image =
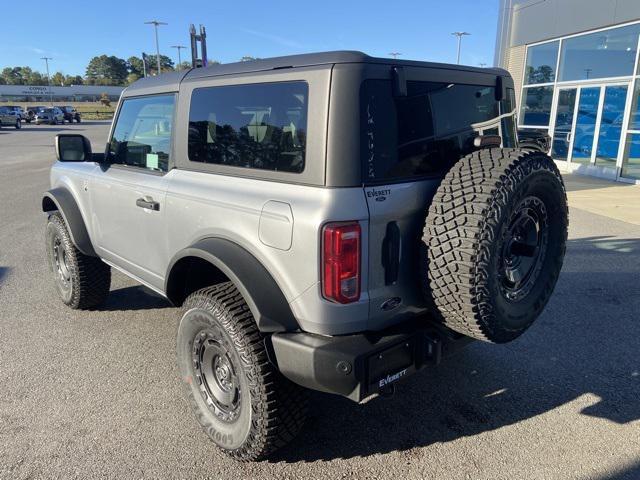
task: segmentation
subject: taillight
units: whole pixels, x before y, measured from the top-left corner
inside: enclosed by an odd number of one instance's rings
[[[322,262],[323,274],[323,294],[326,299],[341,303],[348,303],[356,301],[360,298],[360,271],[361,239],[361,226],[356,222],[327,224],[323,230]]]

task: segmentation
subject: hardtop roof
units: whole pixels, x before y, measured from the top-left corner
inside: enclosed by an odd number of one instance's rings
[[[331,51],[325,52],[293,55],[256,60],[212,65],[205,68],[197,68],[148,77],[139,80],[126,88],[123,95],[137,95],[145,93],[154,93],[178,91],[180,83],[185,79],[213,77],[291,68],[348,63],[384,64],[402,66],[424,67],[501,75],[508,74],[505,70],[497,68],[483,68],[464,65],[459,65],[420,61],[373,57],[358,51]]]

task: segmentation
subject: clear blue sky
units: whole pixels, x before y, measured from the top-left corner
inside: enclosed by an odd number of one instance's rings
[[[189,46],[188,25],[203,23],[207,27],[209,57],[225,63],[239,60],[244,55],[264,57],[316,51],[347,49],[361,50],[371,55],[386,56],[393,51],[402,52],[401,58],[448,62],[455,62],[456,40],[450,33],[459,30],[473,33],[463,39],[461,63],[475,65],[481,63],[492,64],[497,23],[498,0],[323,0],[301,1],[269,0],[242,0],[233,2],[210,0],[104,0],[67,0],[54,2],[50,0],[13,1],[3,0],[0,51],[0,69],[6,66],[28,66],[44,72],[43,56],[53,57],[50,71],[84,75],[86,66],[91,57],[102,54],[126,57],[155,52],[153,27],[142,23],[154,19],[167,22],[168,26],[160,27],[160,51],[177,61],[177,51],[168,47],[178,44]],[[182,51],[183,58],[190,56],[187,49]]]

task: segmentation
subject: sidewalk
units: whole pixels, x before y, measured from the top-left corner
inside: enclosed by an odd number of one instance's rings
[[[583,175],[562,173],[566,187],[569,204],[572,207],[640,226],[640,186],[620,183]]]

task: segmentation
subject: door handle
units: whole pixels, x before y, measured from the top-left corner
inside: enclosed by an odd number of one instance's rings
[[[140,198],[136,200],[136,206],[143,208],[152,210],[157,211],[159,211],[160,207],[160,206],[159,202],[154,201],[151,197],[143,197],[145,198]]]

